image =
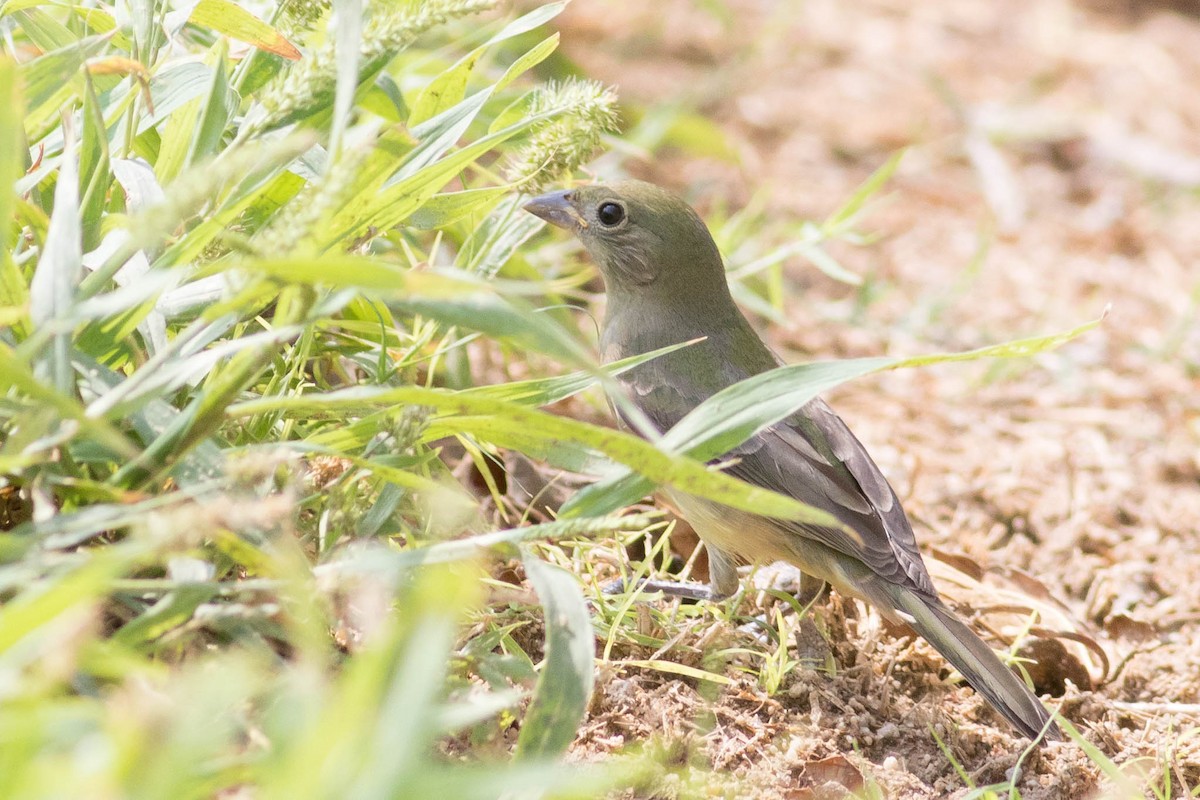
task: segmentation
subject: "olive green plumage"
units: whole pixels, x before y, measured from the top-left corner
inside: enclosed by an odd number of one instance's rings
[[[760,517],[673,491],[671,497],[710,549],[712,599],[728,596],[737,588],[736,564],[784,560],[846,593],[871,603],[890,619],[906,622],[932,644],[1005,717],[1027,737],[1062,738],[1045,708],[1019,678],[940,601],[918,550],[913,531],[895,493],[859,441],[830,407],[818,398],[791,417],[759,433],[723,457],[727,473],[828,511],[854,533]],[[534,198],[525,209],[578,235],[603,274],[609,300],[600,343],[606,363],[704,336],[704,341],[647,362],[619,377],[631,400],[660,431],[667,430],[708,397],[737,382],[780,365],[732,301],[721,256],[703,221],[683,200],[652,184],[625,180],[614,184],[583,186]]]

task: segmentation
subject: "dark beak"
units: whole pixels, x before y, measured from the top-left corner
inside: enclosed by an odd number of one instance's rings
[[[577,230],[587,227],[587,223],[572,204],[572,194],[569,189],[540,195],[523,205],[523,209],[553,225],[570,230]]]

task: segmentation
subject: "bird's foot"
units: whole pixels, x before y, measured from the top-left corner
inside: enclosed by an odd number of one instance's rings
[[[808,669],[820,669],[829,665],[833,654],[828,638],[824,630],[823,620],[818,621],[813,611],[828,597],[828,585],[825,581],[802,573],[796,598],[803,608],[794,636],[797,652],[797,658],[801,665]]]
[[[794,634],[794,640],[796,647],[797,659],[803,668],[816,670],[825,668],[829,665],[833,655],[830,644],[821,626],[811,614],[806,614],[800,620]]]

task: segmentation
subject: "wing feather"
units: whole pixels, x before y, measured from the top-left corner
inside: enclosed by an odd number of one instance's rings
[[[761,487],[768,488],[828,512],[859,535],[856,539],[840,529],[781,522],[780,526],[790,534],[816,541],[858,560],[881,577],[932,597],[938,596],[921,558],[910,524],[891,486],[865,449],[837,414],[822,399],[815,399],[791,417],[762,432],[712,463],[721,463],[726,472]],[[623,380],[633,401],[662,432],[669,429],[714,391],[714,387],[696,385],[684,377],[688,371],[670,370],[675,382],[666,381],[664,372],[652,362],[627,373]],[[731,385],[744,375],[719,375],[721,385]]]

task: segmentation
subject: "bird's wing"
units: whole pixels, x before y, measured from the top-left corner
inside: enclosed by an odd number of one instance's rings
[[[816,398],[791,417],[758,434],[718,460],[725,472],[755,485],[767,488],[828,512],[858,535],[854,538],[841,529],[781,522],[790,533],[817,541],[862,563],[885,580],[910,587],[923,594],[936,598],[936,591],[921,558],[911,526],[894,492],[861,443],[825,402]],[[711,388],[679,380],[681,370],[672,370],[672,383],[651,362],[622,377],[632,400],[660,430],[667,430],[712,393]],[[726,386],[745,376],[720,376],[720,382]]]
[[[837,551],[860,560],[880,577],[936,597],[936,592],[920,554],[912,528],[895,493],[866,450],[837,414],[820,398],[804,406],[796,415],[756,435],[724,458],[733,461],[725,471],[750,483],[787,495],[828,512],[857,534],[857,539],[838,529],[788,523],[798,534],[815,539]]]

